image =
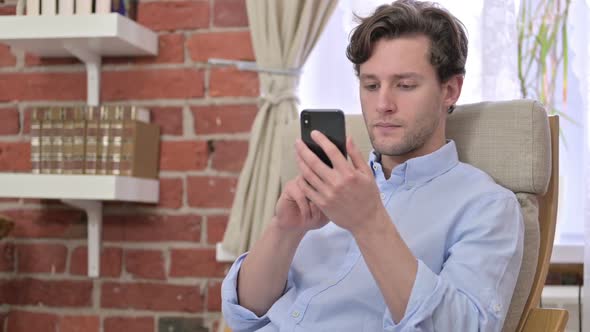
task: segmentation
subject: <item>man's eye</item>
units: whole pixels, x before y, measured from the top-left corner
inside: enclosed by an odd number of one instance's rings
[[[377,84],[366,84],[364,87],[365,89],[369,91],[373,91],[377,90],[378,86]]]
[[[401,83],[397,85],[403,90],[412,90],[417,86],[414,84],[405,84]]]

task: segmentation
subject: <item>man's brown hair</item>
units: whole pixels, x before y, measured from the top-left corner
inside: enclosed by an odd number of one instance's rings
[[[434,3],[410,0],[398,0],[389,5],[380,5],[371,16],[360,18],[360,23],[353,31],[346,53],[348,58],[354,65],[355,72],[358,77],[360,65],[369,59],[378,40],[383,39],[391,39],[402,36],[425,35],[430,39],[430,62],[435,68],[440,82],[445,82],[453,76],[459,74],[465,74],[465,65],[467,56],[468,42],[464,25],[455,17],[447,11]]]

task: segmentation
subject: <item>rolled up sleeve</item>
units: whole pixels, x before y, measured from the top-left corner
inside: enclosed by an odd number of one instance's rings
[[[260,317],[251,311],[238,304],[237,281],[240,268],[247,254],[248,253],[244,253],[236,260],[230,269],[223,282],[221,290],[222,304],[222,312],[226,323],[231,327],[234,332],[240,332],[255,331],[261,328],[270,322],[266,315]]]

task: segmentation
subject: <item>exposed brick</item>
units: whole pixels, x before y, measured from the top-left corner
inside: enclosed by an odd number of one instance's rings
[[[16,13],[16,6],[13,6],[9,5],[7,6],[0,6],[0,15],[15,15]]]
[[[185,39],[183,34],[164,34],[159,36],[158,41],[158,52],[157,56],[147,57],[141,57],[133,58],[137,64],[150,64],[173,63],[184,63],[184,45]]]
[[[54,58],[40,57],[34,54],[26,53],[25,56],[25,66],[51,66],[64,65],[81,64],[81,61],[74,57],[66,57]]]
[[[193,215],[165,216],[157,215],[141,215],[135,214],[124,216],[105,216],[104,220],[103,237],[104,241],[132,242],[147,241],[153,242],[162,241],[180,241],[199,242],[201,238],[201,217]]]
[[[207,216],[207,244],[215,244],[223,240],[224,233],[227,227],[228,221],[228,216]]]
[[[98,332],[100,328],[100,318],[97,316],[65,316],[60,318],[59,323],[59,332]]]
[[[30,154],[30,142],[0,142],[0,171],[21,171],[31,171]]]
[[[176,98],[191,98],[202,97],[204,93],[203,71],[191,69],[161,69],[159,70],[140,70],[118,71],[107,71],[102,73],[101,88],[101,100],[107,100],[111,101],[116,100],[141,99]],[[0,75],[0,89],[2,86],[2,81]],[[0,100],[2,100],[2,95],[0,92]]]
[[[123,331],[128,332],[137,332],[154,331],[154,317],[107,317],[104,321],[104,332],[119,332]]]
[[[182,206],[183,192],[184,192],[182,179],[178,178],[160,178],[159,194],[159,198],[158,207],[178,209]]]
[[[28,100],[50,100],[54,101],[75,100],[86,100],[86,76],[84,72],[68,73],[50,73],[28,72],[26,73],[0,73],[0,101],[8,101],[17,100],[21,101]]]
[[[213,25],[220,27],[244,27],[248,26],[248,19],[246,7],[245,0],[215,0],[214,4],[213,17]]]
[[[156,124],[160,126],[160,130],[162,135],[183,135],[183,122],[182,107],[150,107],[151,115],[151,122]]]
[[[236,188],[237,180],[236,178],[221,177],[211,177],[196,176],[187,178],[187,192],[189,205],[193,207],[208,208],[230,208],[232,204]]]
[[[250,131],[258,110],[257,105],[221,105],[217,106],[201,106],[192,108],[195,132],[200,135],[230,133],[244,133]]]
[[[125,253],[125,265],[126,271],[133,275],[136,278],[154,279],[165,280],[165,270],[163,252],[156,250],[127,250]]]
[[[0,332],[6,332],[5,325],[5,324],[7,317],[8,313],[6,312],[0,312]]]
[[[245,60],[255,60],[250,34],[248,31],[243,31],[235,32],[230,32],[197,33],[191,36],[187,43],[187,47],[193,61],[201,62],[205,62],[210,58],[219,58]]]
[[[209,26],[210,17],[209,16],[209,5],[208,1],[167,1],[165,2],[152,2],[148,3],[140,2],[138,10],[138,22],[153,30],[170,30],[189,29],[204,28]]]
[[[30,128],[32,109],[30,108],[28,108],[24,110],[23,128],[22,129],[23,134],[30,134]]]
[[[75,210],[55,210],[42,209],[38,210],[17,210],[3,211],[3,213],[15,221],[15,227],[11,234],[12,237],[21,238],[82,238],[86,237],[86,222],[82,220],[82,212]]]
[[[223,277],[228,264],[223,264],[216,261],[215,254],[215,249],[171,249],[171,259],[170,276],[177,277]]]
[[[0,272],[13,272],[15,268],[15,248],[14,244],[5,242],[0,244]]]
[[[28,305],[58,307],[90,307],[92,304],[92,281],[40,280],[28,278],[22,279],[0,280],[0,303],[15,305]]]
[[[55,314],[32,312],[13,310],[9,312],[7,319],[7,332],[28,332],[32,331],[39,332],[57,332],[58,318]]]
[[[196,312],[201,311],[203,305],[199,287],[194,285],[188,286],[183,286],[167,284],[145,283],[117,283],[107,282],[102,284],[101,299],[101,308],[133,309],[163,311]]]
[[[2,108],[0,111],[0,135],[15,135],[19,133],[19,127],[20,129],[19,120],[19,113],[17,109],[13,108]],[[1,54],[0,57],[1,59]]]
[[[10,48],[8,45],[0,43],[0,67],[13,66],[17,65],[16,64],[16,58],[14,54],[12,53]]]
[[[208,285],[207,298],[207,308],[209,312],[221,311],[221,282],[217,281],[209,281]]]
[[[248,154],[248,141],[214,141],[214,151],[212,161],[212,166],[215,170],[234,172],[239,172],[242,168]]]
[[[206,168],[208,157],[208,147],[206,141],[190,141],[165,141],[161,142],[160,170],[172,170],[176,171],[199,170]]]
[[[21,273],[63,273],[65,270],[67,255],[67,248],[61,244],[21,244],[16,247],[18,260],[17,267],[17,271]]]
[[[209,332],[209,330],[204,324],[202,318],[184,317],[161,317],[158,322],[158,332],[168,332],[172,331],[177,332]],[[218,331],[216,330],[210,330],[213,331]]]
[[[122,270],[122,248],[103,247],[100,256],[100,277],[120,277]],[[88,252],[87,247],[78,247],[72,252],[70,266],[70,273],[77,275],[87,275],[88,271]]]
[[[217,68],[211,70],[210,79],[209,95],[212,97],[234,96],[255,97],[259,96],[259,84],[258,75],[256,72],[242,71],[232,68]]]

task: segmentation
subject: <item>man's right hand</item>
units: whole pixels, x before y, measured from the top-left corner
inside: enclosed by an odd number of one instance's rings
[[[275,216],[244,260],[238,276],[238,302],[245,308],[250,310],[258,316],[264,315],[283,293],[287,282],[288,274],[295,252],[301,240],[307,231],[323,227],[329,221],[316,205],[307,200],[303,194],[300,181],[305,181],[300,176],[287,183],[275,207]]]
[[[301,188],[301,182],[306,180],[300,175],[288,182],[285,187],[279,198],[275,208],[275,221],[280,228],[286,231],[295,231],[305,233],[310,230],[320,228],[327,224],[328,219],[319,208],[305,197]]]

